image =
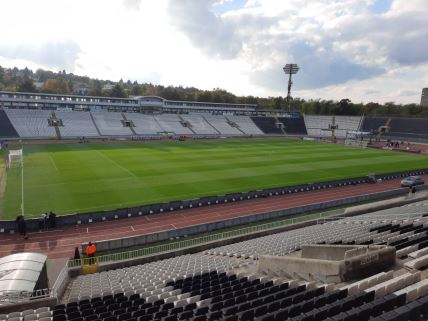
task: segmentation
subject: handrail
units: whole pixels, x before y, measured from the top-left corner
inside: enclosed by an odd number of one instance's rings
[[[23,291],[9,290],[0,292],[0,306],[6,304],[11,304],[24,301],[25,300],[30,300],[49,297],[51,296],[51,289],[47,288],[43,289],[42,289],[31,291],[33,292]]]
[[[201,237],[189,239],[171,243],[158,245],[130,251],[109,254],[97,256],[97,259],[100,264],[110,262],[126,260],[138,258],[169,251],[192,247],[223,239],[250,234],[262,231],[312,220],[318,220],[333,215],[338,214],[337,209],[334,210],[302,216],[290,218],[284,220],[246,227],[239,229],[212,234],[206,235]],[[78,267],[82,265],[88,265],[92,262],[90,258],[83,258],[78,260],[70,259],[67,264],[68,268]]]
[[[428,212],[420,212],[418,213],[410,213],[381,215],[368,216],[348,217],[341,217],[337,216],[333,217],[327,217],[321,218],[317,220],[318,224],[340,220],[345,220],[342,222],[357,222],[378,221],[382,221],[386,222],[395,221],[404,221],[413,220],[424,215],[428,214]]]
[[[68,262],[66,262],[60,273],[57,278],[51,290],[51,296],[59,299],[59,293],[64,286],[64,282],[68,274],[67,263]]]

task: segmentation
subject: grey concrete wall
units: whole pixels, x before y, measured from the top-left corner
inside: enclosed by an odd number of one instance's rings
[[[36,309],[42,307],[49,307],[53,308],[57,303],[57,299],[55,298],[41,298],[43,299],[39,299],[12,304],[1,306],[0,307],[0,314],[6,314],[14,312],[21,312],[25,310],[32,309]]]
[[[342,266],[341,261],[332,261],[320,259],[303,259],[299,257],[287,256],[279,256],[261,255],[259,259],[258,273],[273,276],[279,276],[292,278],[301,277],[309,281],[314,280],[321,280],[324,282],[340,282],[340,278]]]
[[[350,247],[345,245],[342,251],[338,248],[341,246],[332,246],[331,250],[328,249],[329,246],[324,245],[319,248],[321,259],[297,257],[293,256],[274,256],[266,255],[260,256],[259,261],[258,272],[262,274],[295,278],[300,276],[308,281],[316,280],[320,280],[324,282],[341,282],[364,277],[378,273],[387,268],[390,268],[395,262],[395,247],[375,247],[366,253],[344,260],[336,260],[339,255],[343,255]],[[334,257],[335,260],[323,259],[323,257]],[[315,250],[313,246],[310,251]]]
[[[338,261],[343,260],[347,251],[352,250],[356,248],[356,246],[348,245],[350,246],[332,245],[327,246],[325,245],[304,245],[302,248],[301,257],[311,259],[329,260]]]
[[[341,279],[346,281],[350,280],[363,278],[378,273],[387,269],[394,265],[396,258],[396,251],[394,247],[389,246],[382,248],[378,247],[376,251],[371,251],[363,255],[356,256],[345,260],[346,269],[343,270],[343,274],[341,275]]]

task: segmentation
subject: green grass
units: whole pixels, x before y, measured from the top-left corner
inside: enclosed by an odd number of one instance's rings
[[[43,212],[52,210],[61,214],[95,211],[213,195],[220,195],[226,193],[331,180],[366,175],[371,172],[380,173],[399,171],[427,167],[427,156],[386,151],[353,148],[336,145],[304,141],[277,140],[271,139],[242,140],[132,143],[114,144],[60,144],[26,145],[24,149],[24,171],[25,211],[27,216],[38,216]],[[20,210],[21,198],[21,179],[20,168],[11,168],[7,174],[7,182],[5,194],[0,206],[0,218],[13,219]]]

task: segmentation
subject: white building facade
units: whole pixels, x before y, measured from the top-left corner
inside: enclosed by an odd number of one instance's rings
[[[424,88],[422,89],[421,102],[421,106],[427,106],[428,108],[428,88]]]

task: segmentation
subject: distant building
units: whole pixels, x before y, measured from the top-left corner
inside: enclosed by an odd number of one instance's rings
[[[76,95],[65,95],[41,93],[29,93],[0,91],[0,108],[44,109],[51,110],[60,110],[64,109],[81,110],[104,110],[122,112],[135,112],[158,113],[162,112],[167,113],[183,113],[187,114],[192,113],[227,114],[250,115],[254,115],[258,113],[256,104],[215,103],[211,102],[178,101],[165,99],[157,96],[135,96],[127,98],[100,97]]]
[[[421,102],[421,106],[427,106],[428,108],[428,88],[424,88],[422,89]]]
[[[37,90],[41,90],[44,84],[44,82],[36,81],[35,80],[34,84]]]
[[[102,88],[104,90],[112,90],[115,85],[114,84],[108,83],[109,84],[105,84]]]
[[[78,83],[73,85],[73,94],[76,95],[87,95],[88,91],[88,86],[86,84],[82,83]]]

